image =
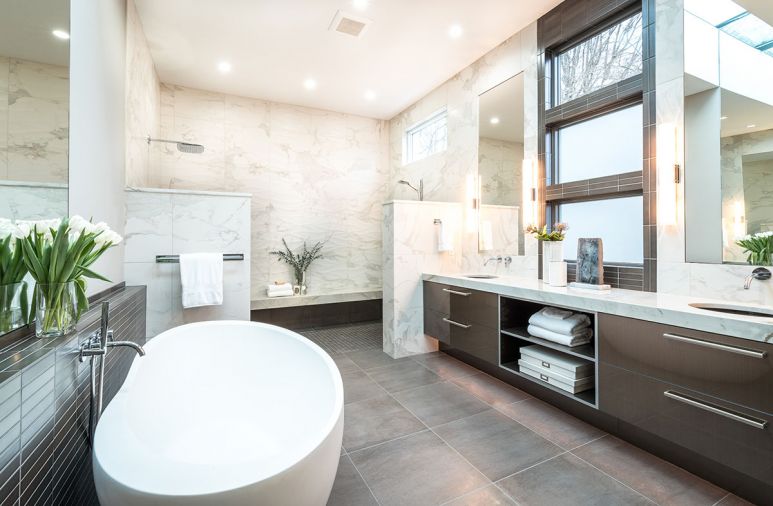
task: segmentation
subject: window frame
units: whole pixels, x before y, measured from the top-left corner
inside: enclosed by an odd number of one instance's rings
[[[403,137],[403,166],[423,160],[435,155],[446,151],[448,147],[448,112],[447,107],[442,107],[431,114],[426,118],[406,128]],[[412,158],[413,152],[413,140],[415,134],[435,123],[440,121],[442,119],[446,133],[446,138],[444,147],[427,155],[420,158]]]

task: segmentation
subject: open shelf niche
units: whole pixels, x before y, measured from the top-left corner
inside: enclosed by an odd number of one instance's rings
[[[595,365],[597,358],[596,336],[597,332],[596,313],[581,311],[571,308],[516,299],[502,296],[500,300],[500,367],[510,372],[551,390],[593,407],[597,407],[597,369]],[[594,365],[594,388],[574,394],[535,378],[520,371],[518,361],[521,356],[520,348],[536,344],[572,357],[579,358]],[[527,330],[529,317],[546,306],[557,307],[586,315],[590,318],[593,331],[593,337],[590,343],[581,346],[571,347],[529,335]]]

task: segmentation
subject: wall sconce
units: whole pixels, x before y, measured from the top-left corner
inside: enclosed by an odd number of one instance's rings
[[[736,239],[740,239],[746,236],[745,206],[743,201],[736,201],[733,206],[733,234]]]
[[[477,174],[468,174],[466,185],[466,201],[467,230],[473,232],[477,229],[478,221],[478,213],[480,205],[480,179]]]
[[[539,226],[539,215],[538,190],[539,186],[538,173],[538,167],[534,159],[524,159],[522,165],[523,179],[523,210],[524,228],[530,225]]]
[[[678,187],[681,182],[681,168],[679,148],[679,135],[678,128],[673,124],[666,124],[658,125],[657,132],[658,183],[657,187],[658,203],[658,224],[673,226],[678,223]]]

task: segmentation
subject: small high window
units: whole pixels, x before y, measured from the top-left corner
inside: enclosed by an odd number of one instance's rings
[[[447,146],[447,110],[444,108],[421,122],[407,129],[405,133],[403,156],[403,163],[407,164],[424,159],[432,155],[446,150]]]

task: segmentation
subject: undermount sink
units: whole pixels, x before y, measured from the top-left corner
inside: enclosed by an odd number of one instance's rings
[[[498,277],[497,275],[481,273],[476,273],[478,274],[465,274],[464,277],[476,279],[493,279]]]
[[[769,309],[756,307],[728,304],[706,303],[691,303],[688,305],[694,308],[745,316],[749,316],[773,318],[773,309]]]

